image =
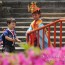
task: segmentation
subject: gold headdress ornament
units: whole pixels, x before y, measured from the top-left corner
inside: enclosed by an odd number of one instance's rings
[[[29,4],[28,7],[28,12],[34,13],[35,11],[40,10],[40,9],[41,8],[37,7],[36,2],[31,2],[30,6]]]

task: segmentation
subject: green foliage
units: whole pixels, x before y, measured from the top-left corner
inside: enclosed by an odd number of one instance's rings
[[[32,46],[28,45],[30,44],[24,43],[20,43],[19,46],[25,49],[25,51],[30,49],[34,51],[36,53],[34,54],[39,54],[40,52],[40,48]]]
[[[28,50],[30,47],[31,46],[26,43],[19,43],[19,46],[25,49],[26,50]]]

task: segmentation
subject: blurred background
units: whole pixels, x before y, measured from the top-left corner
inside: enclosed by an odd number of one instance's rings
[[[10,17],[14,17],[16,20],[17,24],[15,29],[17,34],[17,37],[23,42],[21,43],[26,43],[26,38],[25,34],[27,29],[28,29],[30,24],[33,20],[33,19],[30,12],[28,12],[28,4],[29,4],[33,1],[37,3],[37,6],[41,8],[41,14],[42,16],[41,17],[43,21],[44,26],[45,25],[54,21],[58,19],[63,18],[65,17],[65,0],[0,0],[0,34],[2,34],[3,30],[2,32],[2,28],[6,28],[5,29],[7,28],[6,19]],[[56,41],[58,47],[59,41],[59,34],[60,36],[59,32],[60,28],[59,27],[59,22],[56,27],[57,31],[56,33],[57,37],[56,35]],[[62,36],[63,34],[62,41],[64,42],[62,42],[64,46],[65,42],[65,23],[63,23],[63,29],[62,34],[63,32]],[[54,36],[53,38],[54,32],[54,28],[52,25],[51,30],[51,38],[52,44],[54,41]],[[22,49],[24,48],[20,48],[17,42],[16,44],[16,51],[24,50]]]

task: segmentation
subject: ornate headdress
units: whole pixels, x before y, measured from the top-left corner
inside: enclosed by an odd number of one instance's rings
[[[32,3],[28,5],[28,12],[35,13],[33,12],[40,11],[40,9],[41,8],[37,7],[36,2],[30,2]]]

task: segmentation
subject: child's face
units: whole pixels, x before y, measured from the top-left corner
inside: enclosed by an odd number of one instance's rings
[[[33,20],[38,20],[40,18],[40,14],[34,13],[36,14],[32,14],[32,17],[35,19]]]
[[[8,24],[8,27],[13,30],[15,28],[16,24],[15,22],[10,22],[12,23]]]

